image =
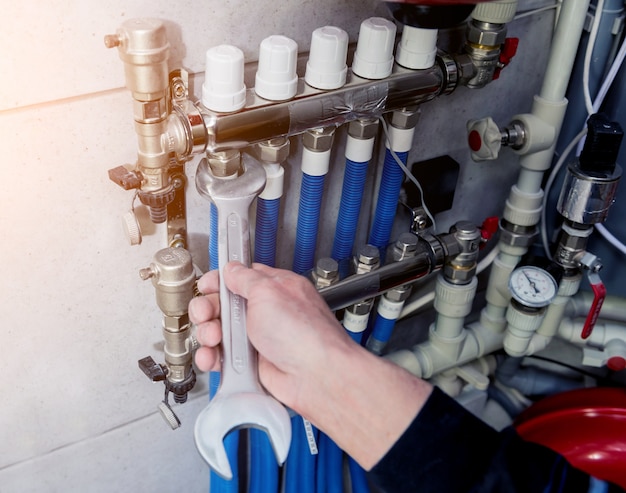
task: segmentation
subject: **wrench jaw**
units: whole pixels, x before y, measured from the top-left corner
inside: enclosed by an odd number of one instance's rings
[[[278,463],[283,464],[287,457],[291,440],[291,422],[286,408],[272,397],[261,392],[222,394],[218,392],[211,402],[199,415],[196,421],[194,433],[197,448],[204,459],[215,473],[227,480],[232,480],[232,472],[224,446],[223,441],[227,434],[232,430],[242,428],[253,427],[265,431],[270,439]]]

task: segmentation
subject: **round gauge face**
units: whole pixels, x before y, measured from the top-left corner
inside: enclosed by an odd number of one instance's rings
[[[534,307],[543,307],[549,305],[556,295],[558,287],[556,282],[552,275],[543,269],[535,266],[524,266],[514,270],[511,274],[509,282],[509,288],[514,299],[525,306]]]

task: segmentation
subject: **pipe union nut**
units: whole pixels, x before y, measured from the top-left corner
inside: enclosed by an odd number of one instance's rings
[[[402,286],[396,287],[386,292],[384,296],[386,296],[390,301],[399,302],[404,301],[410,296],[411,290],[410,285],[404,285]]]
[[[397,110],[392,112],[389,123],[394,127],[400,129],[407,129],[414,128],[417,124],[419,119],[420,113],[417,108],[417,106],[413,106]]]
[[[373,305],[373,299],[369,299],[361,302],[356,303],[346,309],[348,311],[356,315],[364,315],[368,314],[371,310]]]
[[[506,36],[506,27],[499,27],[493,28],[498,24],[482,23],[478,26],[474,21],[468,25],[467,34],[467,39],[469,43],[484,46],[499,46],[504,43]]]
[[[444,265],[444,275],[447,281],[453,284],[466,284],[470,282],[474,276],[476,271],[476,265],[475,263],[469,268],[465,268],[448,264]]]
[[[380,266],[380,252],[378,248],[373,245],[367,244],[360,248],[357,254],[353,259],[353,263],[356,274],[361,274],[370,272],[376,269]]]
[[[258,156],[259,160],[266,163],[283,163],[288,158],[290,151],[290,140],[284,137],[280,137],[259,143],[257,146]]]
[[[349,123],[348,128],[348,134],[352,137],[356,139],[363,140],[368,140],[376,137],[378,130],[378,121],[375,119],[359,119]]]
[[[303,134],[302,141],[304,146],[311,151],[322,152],[331,150],[335,128],[336,127],[330,127],[320,128],[307,131]]]
[[[211,153],[207,153],[207,160],[212,173],[218,177],[228,177],[239,173],[241,166],[241,155],[239,151],[235,150],[228,150],[226,151],[222,151]]]

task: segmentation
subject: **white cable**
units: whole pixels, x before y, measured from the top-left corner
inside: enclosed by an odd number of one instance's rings
[[[395,161],[405,174],[416,186],[421,194],[422,202],[422,207],[431,221],[433,229],[433,231],[436,231],[436,223],[434,217],[430,212],[425,202],[425,196],[422,188],[419,182],[397,155],[391,148],[391,141],[388,130],[387,123],[383,117],[379,117],[386,139],[387,147]]]
[[[558,2],[553,5],[551,5],[531,10],[522,12],[515,15],[514,20],[517,20],[522,18],[527,17],[546,11],[558,8],[560,7],[560,2]]]
[[[583,79],[583,89],[585,104],[588,114],[592,114],[594,113],[593,109],[594,105],[591,99],[589,81],[591,66],[591,61],[601,19],[604,6],[604,0],[598,0],[595,14],[584,58]]]
[[[602,235],[604,239],[617,249],[623,254],[626,255],[626,245],[617,238],[602,224],[599,223],[595,225],[595,229]]]

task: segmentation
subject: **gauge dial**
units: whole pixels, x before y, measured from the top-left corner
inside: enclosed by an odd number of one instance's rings
[[[524,266],[516,269],[512,272],[509,281],[509,288],[513,298],[523,305],[530,307],[539,308],[549,305],[556,295],[558,288],[556,281],[546,270],[535,266]]]

